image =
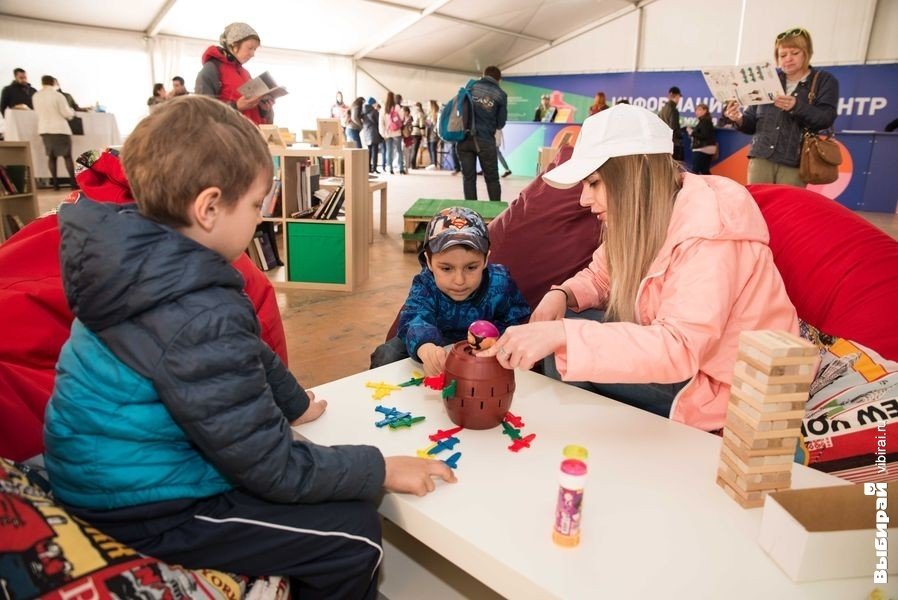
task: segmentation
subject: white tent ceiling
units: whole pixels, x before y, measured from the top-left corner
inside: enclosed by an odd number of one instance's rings
[[[394,62],[429,68],[478,73],[487,65],[509,66],[540,51],[550,48],[583,31],[647,3],[631,0],[269,0],[257,3],[240,0],[66,0],[0,0],[0,15],[145,33],[148,37],[159,35],[216,40],[227,22],[244,21],[258,29],[264,46]]]

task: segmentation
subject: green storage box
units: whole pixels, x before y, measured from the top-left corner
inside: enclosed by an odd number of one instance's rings
[[[288,281],[343,284],[346,280],[345,223],[323,222],[287,222],[287,228],[289,260]]]

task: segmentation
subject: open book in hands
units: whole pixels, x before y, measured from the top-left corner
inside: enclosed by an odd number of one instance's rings
[[[274,99],[286,95],[288,92],[286,88],[278,86],[267,70],[257,77],[243,84],[238,90],[242,96],[249,99],[267,95]]]
[[[776,97],[785,94],[776,69],[770,62],[750,64],[738,66],[702,68],[702,73],[711,92],[724,106],[729,102],[737,102],[743,106],[773,103]]]

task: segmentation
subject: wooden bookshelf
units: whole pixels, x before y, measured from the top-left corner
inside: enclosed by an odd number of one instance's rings
[[[0,141],[0,165],[6,166],[10,165],[25,166],[25,175],[17,184],[24,184],[17,194],[6,194],[0,195],[0,244],[7,239],[10,226],[7,215],[15,216],[22,224],[26,224],[38,217],[38,208],[34,170],[31,157],[30,143],[26,141]]]
[[[281,181],[281,198],[275,214],[265,220],[277,223],[281,231],[277,241],[284,266],[266,272],[276,288],[326,290],[350,292],[367,279],[369,272],[368,238],[371,225],[368,177],[368,149],[332,148],[287,148],[270,144],[269,150],[273,157],[277,157],[279,166],[277,175]],[[337,220],[292,219],[286,209],[289,198],[295,198],[298,183],[296,166],[300,160],[324,158],[341,161],[345,197],[343,205],[345,217]]]

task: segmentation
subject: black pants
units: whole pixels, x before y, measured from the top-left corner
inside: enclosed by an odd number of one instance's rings
[[[377,574],[383,555],[381,544],[381,522],[374,503],[361,501],[329,502],[317,504],[275,504],[236,489],[223,494],[198,500],[178,500],[148,504],[110,511],[97,511],[67,507],[73,513],[108,535],[152,557],[194,569],[207,568],[253,576],[281,575],[290,577],[294,597],[309,599],[373,599],[377,597]]]
[[[422,136],[412,136],[413,141],[412,150],[409,163],[409,169],[418,169],[417,160],[418,152],[420,147]]]
[[[688,384],[691,379],[680,382],[668,384],[660,383],[649,383],[631,384],[606,382],[602,383],[594,382],[565,382],[573,385],[666,418],[669,418],[673,402],[679,392]],[[577,314],[568,308],[564,318],[575,319],[585,319],[604,322],[605,318],[605,312],[597,309],[587,309]],[[554,353],[543,360],[544,374],[554,379],[561,381],[561,376],[556,367]]]
[[[477,200],[476,175],[477,158],[479,158],[487,188],[490,201],[501,201],[501,188],[499,180],[497,150],[495,139],[476,138],[476,144],[473,136],[469,136],[464,140],[456,145],[462,173],[464,197],[469,200]]]
[[[389,340],[375,349],[370,358],[370,368],[373,369],[388,364],[394,363],[409,357],[406,346],[403,340],[397,337],[394,337]]]
[[[379,144],[372,144],[368,145],[369,155],[369,173],[376,173],[378,164],[378,156]]]

